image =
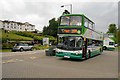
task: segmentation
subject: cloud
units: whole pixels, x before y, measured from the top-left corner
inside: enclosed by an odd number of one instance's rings
[[[118,14],[120,14],[120,1],[118,4]],[[118,23],[120,29],[120,15],[118,15]]]
[[[69,0],[71,1],[54,1],[52,2],[48,1],[30,0],[1,0],[0,7],[0,13],[2,13],[2,15],[0,15],[0,19],[4,20],[4,19],[17,21],[24,22],[29,22],[35,25],[36,25],[36,29],[42,30],[43,27],[48,25],[50,19],[54,18],[54,17],[58,18],[62,13],[65,9],[70,9],[69,6],[62,8],[59,6],[66,4],[72,4],[73,6],[73,13],[84,14],[89,18],[95,22],[96,24],[96,30],[97,30],[101,31],[106,32],[109,24],[111,23],[115,23],[118,24],[118,9],[117,2],[81,2],[77,0],[75,1]]]

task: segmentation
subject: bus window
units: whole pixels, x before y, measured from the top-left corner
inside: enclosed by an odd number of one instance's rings
[[[91,46],[92,44],[92,40],[90,39],[88,39],[88,46]]]
[[[93,25],[92,22],[89,22],[89,28],[92,29],[93,29]]]
[[[95,30],[95,25],[94,23],[92,29]]]
[[[101,43],[97,42],[96,41],[95,46],[100,46],[100,44]]]
[[[71,38],[70,41],[70,47],[75,47],[75,38]]]
[[[82,20],[81,16],[71,16],[70,23],[70,25],[81,26],[82,24]]]
[[[69,25],[70,17],[68,16],[63,16],[61,17],[61,21],[60,25]]]
[[[81,37],[77,37],[76,40],[76,47],[82,47],[83,39]]]
[[[84,25],[85,27],[89,27],[88,22],[88,21],[85,17],[84,20]]]

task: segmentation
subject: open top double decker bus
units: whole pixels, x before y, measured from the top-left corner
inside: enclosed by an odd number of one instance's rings
[[[78,59],[86,59],[101,53],[103,50],[102,51],[103,41],[103,34],[100,32],[95,31],[94,28],[95,30],[95,25],[93,21],[92,21],[82,14],[65,14],[60,17],[60,21],[58,29],[58,44],[56,50],[56,56],[59,57],[69,58]]]

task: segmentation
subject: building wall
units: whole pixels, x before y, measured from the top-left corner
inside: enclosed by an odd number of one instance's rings
[[[4,30],[8,30],[12,31],[10,30],[21,31],[35,31],[35,25],[33,25],[27,22],[24,23],[11,21],[0,21],[0,28],[4,28]]]

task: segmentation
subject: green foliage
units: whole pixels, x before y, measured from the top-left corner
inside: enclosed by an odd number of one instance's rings
[[[48,31],[48,27],[44,26],[43,29],[43,35],[49,35]]]
[[[53,44],[56,39],[55,37],[48,35],[41,36],[37,33],[27,32],[23,32],[11,31],[7,32],[9,31],[0,30],[2,33],[2,35],[0,35],[1,39],[0,37],[0,42],[1,40],[3,44],[3,48],[11,48],[14,46],[12,45],[11,47],[11,44],[6,44],[8,40],[9,41],[32,41],[33,40],[41,42],[42,45],[42,39],[46,37],[48,37],[51,43],[51,40]]]
[[[42,40],[43,36],[34,36],[34,38],[33,36],[34,40]]]
[[[54,20],[56,19],[54,18],[50,20],[49,21],[49,26],[45,27],[47,26],[44,26],[43,31],[43,35],[48,35],[52,36],[57,37],[57,33],[58,25],[58,21]]]
[[[120,28],[118,28],[116,35],[116,42],[120,44]]]
[[[115,33],[117,31],[116,24],[110,24],[109,26],[108,33]]]
[[[48,49],[50,47],[41,45],[37,45],[35,46],[34,47],[35,50],[39,50]]]
[[[3,30],[1,37],[2,38],[2,42],[6,42],[7,40],[14,41],[25,41],[34,40],[32,38],[28,37],[21,36],[13,33],[11,32],[7,33],[9,32],[5,33]]]
[[[24,37],[29,37],[33,38],[34,36],[34,34],[30,32],[24,31],[26,32],[16,32],[17,35],[26,36]]]
[[[116,34],[117,30],[116,24],[110,24],[108,29],[107,33],[113,33],[116,38]]]
[[[15,44],[16,43],[2,43],[2,49],[12,49]]]
[[[1,50],[0,51],[1,52],[11,52],[11,49],[3,49]]]
[[[110,24],[108,29],[107,33],[111,33],[115,36],[112,38],[116,43],[120,43],[120,36],[119,38],[120,33],[120,29],[117,29],[116,24]]]
[[[49,40],[56,40],[56,38],[52,36],[48,36]]]

